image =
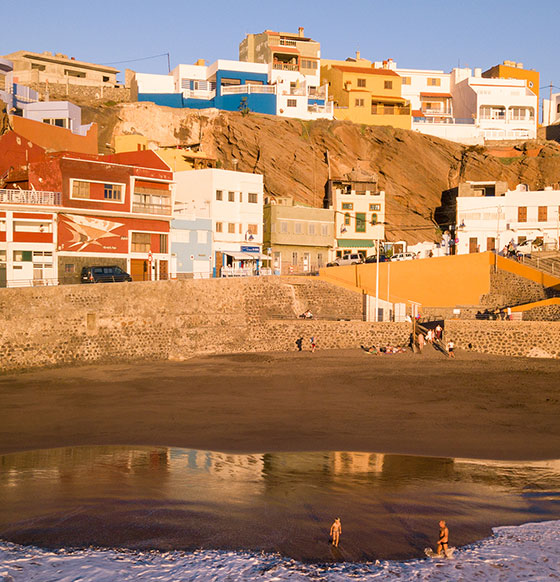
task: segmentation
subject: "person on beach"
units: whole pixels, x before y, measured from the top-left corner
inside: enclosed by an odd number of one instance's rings
[[[298,337],[300,338],[296,339],[295,343],[297,347],[300,352],[302,351],[303,337]]]
[[[455,354],[454,349],[455,351],[455,345],[453,341],[451,339],[447,344],[447,349],[450,358],[455,358]]]
[[[316,341],[314,336],[313,335],[310,339],[311,347],[312,354],[315,351],[316,347]]]
[[[442,329],[441,325],[438,324],[435,329],[435,336],[437,340],[441,340],[442,336]]]
[[[439,525],[440,529],[439,536],[436,553],[441,556],[442,555],[447,556],[448,545],[449,531],[445,521],[440,519]]]
[[[333,523],[330,530],[330,535],[332,539],[332,545],[338,548],[340,534],[342,533],[341,521],[339,517],[337,517]]]
[[[420,353],[422,353],[425,343],[425,338],[423,334],[419,332],[418,337],[418,348]]]

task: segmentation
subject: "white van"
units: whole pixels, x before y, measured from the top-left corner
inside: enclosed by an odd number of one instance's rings
[[[334,263],[338,266],[360,264],[364,262],[364,259],[362,255],[358,253],[349,253],[335,259]]]
[[[416,253],[406,252],[404,253],[400,253],[396,254],[391,257],[391,261],[401,261],[412,260],[416,258]]]

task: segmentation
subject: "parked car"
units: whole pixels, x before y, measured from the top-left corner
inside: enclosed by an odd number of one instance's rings
[[[415,253],[409,252],[405,252],[403,253],[398,253],[394,255],[391,257],[391,261],[401,261],[412,260],[416,258],[416,257]]]
[[[128,282],[132,281],[132,277],[118,266],[93,266],[89,267],[83,267],[81,274],[81,283],[93,283],[116,282]]]
[[[364,259],[362,255],[358,253],[349,253],[335,259],[334,263],[338,266],[351,265],[360,264],[364,262]]]
[[[376,263],[377,261],[377,255],[375,254],[367,257],[364,262],[367,263]],[[380,253],[379,258],[379,262],[381,263],[383,262],[387,262],[391,259],[385,255],[386,254]]]
[[[535,240],[525,240],[525,241],[517,245],[516,250],[517,255],[530,256],[534,251],[539,250],[539,246]]]

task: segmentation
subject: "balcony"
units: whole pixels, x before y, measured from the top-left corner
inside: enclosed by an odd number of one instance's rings
[[[166,215],[171,215],[171,204],[161,205],[163,204],[149,204],[134,202],[132,208],[132,212],[145,214]]]
[[[404,107],[400,107],[391,105],[372,105],[371,112],[372,115],[407,115],[407,116],[411,114],[411,108],[408,106]]]
[[[324,105],[312,104],[308,105],[308,113],[314,113],[326,115],[333,115],[333,102],[329,102]]]
[[[42,191],[30,190],[8,189],[0,189],[0,204],[18,204],[42,206],[61,206],[61,192]]]
[[[183,89],[182,92],[183,98],[187,99],[189,98],[193,99],[210,100],[214,98],[216,94],[216,90],[201,90],[187,89]]]
[[[297,64],[284,63],[280,62],[277,62],[272,64],[272,68],[275,70],[291,71],[295,71],[295,72],[299,71],[299,65]]]
[[[261,85],[247,84],[245,85],[239,85],[223,86],[221,89],[221,95],[244,94],[276,94],[276,86],[266,85]]]
[[[280,46],[286,46],[295,47],[297,46],[297,42],[294,40],[282,38],[280,40]]]

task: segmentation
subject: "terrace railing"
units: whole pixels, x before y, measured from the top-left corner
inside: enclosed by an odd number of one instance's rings
[[[19,204],[45,206],[61,206],[61,192],[28,190],[10,189],[0,189],[0,204]]]

